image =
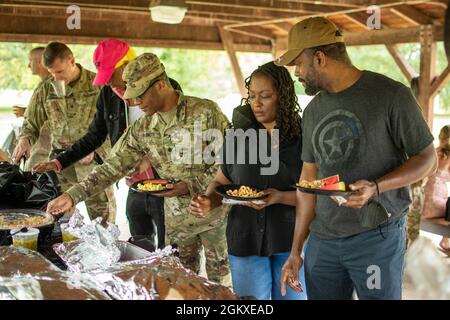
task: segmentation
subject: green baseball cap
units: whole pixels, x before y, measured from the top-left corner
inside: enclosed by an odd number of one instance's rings
[[[324,17],[312,17],[301,21],[294,25],[290,30],[288,36],[288,51],[275,60],[274,63],[279,66],[288,65],[293,65],[293,61],[301,54],[304,49],[340,42],[344,42],[344,39],[341,33],[335,24],[330,20]]]
[[[126,89],[123,99],[133,99],[138,97],[143,94],[154,80],[165,72],[164,66],[156,55],[152,53],[144,53],[131,62],[125,67],[122,78],[126,84]]]

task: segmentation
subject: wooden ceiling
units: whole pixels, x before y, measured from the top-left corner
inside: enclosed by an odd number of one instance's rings
[[[0,0],[0,41],[40,42],[44,43],[53,40],[58,40],[73,43],[93,44],[104,38],[115,37],[128,41],[134,45],[161,47],[170,47],[224,50],[223,36],[229,36],[236,51],[273,52],[276,45],[281,51],[285,45],[289,29],[298,21],[310,16],[325,15],[335,22],[343,31],[349,45],[390,44],[410,42],[419,42],[421,35],[425,32],[433,32],[435,40],[442,40],[442,27],[448,0],[425,1],[407,0],[374,0],[370,1],[356,0],[331,0],[309,1],[277,0],[186,0],[188,11],[182,23],[177,25],[162,24],[151,21],[147,0],[74,0],[54,1],[40,0],[36,1]],[[368,5],[378,5],[381,9],[382,30],[369,31],[366,22],[370,14],[366,13]],[[81,30],[69,30],[66,26],[66,19],[71,15],[66,12],[67,6],[77,4],[81,9]]]

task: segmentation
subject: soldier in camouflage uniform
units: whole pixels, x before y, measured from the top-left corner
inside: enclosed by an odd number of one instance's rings
[[[72,53],[68,47],[61,43],[53,42],[48,45],[43,54],[43,62],[53,77],[46,80],[36,91],[29,104],[26,117],[20,135],[18,144],[13,153],[13,159],[17,164],[24,154],[29,157],[31,147],[39,139],[42,127],[46,121],[50,129],[52,146],[51,155],[53,157],[59,152],[70,146],[84,135],[93,119],[96,111],[96,101],[100,90],[92,84],[95,74],[85,69],[81,65],[76,64]],[[89,217],[93,219],[99,216],[108,217],[108,221],[115,222],[115,201],[112,186],[106,190],[102,189],[97,195],[85,199]],[[72,166],[59,172],[58,176],[60,181],[62,190],[65,191],[82,179],[94,168],[93,155],[88,158],[84,159]],[[108,145],[106,144],[96,151],[101,158],[106,158]],[[58,91],[55,80],[65,81],[65,93]]]
[[[412,200],[407,217],[407,247],[409,247],[413,241],[417,239],[419,235],[420,229],[420,225],[421,215],[423,208],[424,200],[424,196],[423,179],[411,185],[411,190]]]
[[[42,128],[38,139],[31,149],[30,155],[25,164],[25,170],[30,171],[35,163],[44,161],[48,161],[50,149],[50,131],[46,123]],[[29,51],[29,62],[28,66],[32,74],[39,76],[41,80],[33,92],[34,95],[43,84],[46,81],[51,77],[48,71],[42,63],[42,54],[45,48],[46,47],[36,47]],[[27,117],[27,109],[21,106],[13,106],[13,112],[17,118],[23,117]]]
[[[221,207],[205,218],[198,218],[190,214],[189,206],[191,197],[205,190],[218,168],[218,164],[208,164],[203,161],[187,164],[176,161],[172,158],[179,151],[192,160],[199,156],[209,145],[201,139],[200,148],[190,148],[193,135],[201,136],[207,129],[218,129],[222,133],[231,125],[216,103],[209,100],[186,96],[171,87],[163,66],[155,54],[145,53],[127,65],[124,71],[123,78],[128,87],[123,98],[135,100],[129,103],[139,106],[146,114],[129,127],[113,148],[110,156],[103,165],[96,167],[93,172],[80,183],[72,187],[63,195],[49,204],[48,212],[59,215],[73,205],[100,191],[129,173],[144,156],[148,155],[152,164],[161,177],[179,179],[170,191],[154,194],[165,198],[166,243],[177,244],[182,262],[186,267],[198,273],[201,248],[205,249],[207,275],[209,279],[230,286],[230,278],[225,234],[227,210]],[[184,139],[183,130],[189,133],[189,139]]]

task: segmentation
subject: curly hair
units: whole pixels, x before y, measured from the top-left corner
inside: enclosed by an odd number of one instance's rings
[[[439,140],[440,144],[439,149],[445,156],[449,156],[450,154],[450,125],[445,125],[445,126],[441,128],[439,135]]]
[[[301,118],[299,113],[301,110],[299,105],[297,96],[295,93],[294,83],[287,69],[281,66],[276,66],[272,61],[256,68],[249,77],[245,79],[245,86],[247,90],[247,98],[243,99],[243,103],[250,105],[249,100],[250,83],[254,75],[263,75],[270,78],[277,92],[279,109],[277,111],[275,128],[280,130],[280,141],[289,142],[301,136]]]

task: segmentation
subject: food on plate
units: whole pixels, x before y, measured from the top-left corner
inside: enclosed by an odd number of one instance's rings
[[[27,227],[34,227],[43,225],[48,223],[48,217],[44,216],[36,215],[32,215],[32,216],[20,213],[9,213],[5,214],[0,214],[0,229],[7,229]]]
[[[317,180],[309,181],[304,180],[297,183],[297,186],[305,188],[314,189],[324,190],[337,191],[344,191],[346,190],[346,186],[344,182],[340,180],[339,175],[335,175],[326,178]]]
[[[265,194],[261,191],[258,191],[248,186],[242,186],[238,189],[228,190],[226,191],[227,195],[232,196],[244,198],[255,198],[263,196]]]
[[[150,183],[139,183],[137,186],[138,189],[144,191],[162,191],[167,189],[165,185],[158,183],[154,183],[148,182]]]

